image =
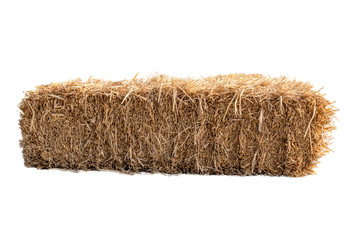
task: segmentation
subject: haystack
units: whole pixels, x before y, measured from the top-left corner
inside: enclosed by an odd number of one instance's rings
[[[336,109],[319,91],[315,91],[310,84],[288,79],[286,77],[272,78],[257,74],[232,74],[198,79],[186,79],[159,75],[146,79],[134,79],[115,82],[91,79],[87,81],[76,80],[39,86],[34,91],[27,91],[19,106],[21,110],[20,125],[22,133],[21,145],[26,166],[42,169],[55,168],[73,170],[113,170],[127,173],[204,174],[290,176],[295,177],[313,174],[320,157],[329,152],[330,132],[334,129],[333,120]]]

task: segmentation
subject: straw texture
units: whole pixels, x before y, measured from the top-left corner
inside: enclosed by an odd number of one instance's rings
[[[263,175],[296,177],[313,174],[320,157],[329,151],[330,133],[334,128],[333,120],[336,109],[319,91],[313,90],[310,84],[287,79],[286,77],[272,78],[257,74],[231,74],[198,79],[185,79],[158,75],[145,79],[134,79],[115,82],[90,79],[86,81],[77,80],[40,86],[33,91],[27,91],[19,106],[21,110],[20,125],[22,133],[21,145],[26,166],[42,169],[58,168],[72,170],[113,170],[129,173],[141,172],[175,174],[186,173],[190,174]]]

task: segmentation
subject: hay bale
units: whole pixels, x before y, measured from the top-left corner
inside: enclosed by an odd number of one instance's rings
[[[19,106],[21,110],[20,126],[22,133],[21,145],[26,166],[42,169],[56,168],[74,170],[114,170],[129,173],[146,172],[155,173],[178,174],[183,173],[200,174],[251,175],[262,174],[276,176],[282,175],[295,177],[313,174],[320,157],[329,151],[330,132],[334,129],[333,120],[335,109],[329,101],[309,84],[283,78],[270,78],[256,74],[231,74],[195,80],[175,78],[162,75],[155,76],[149,79],[135,79],[115,82],[89,79],[85,82],[78,80],[39,86],[33,91],[28,91]]]

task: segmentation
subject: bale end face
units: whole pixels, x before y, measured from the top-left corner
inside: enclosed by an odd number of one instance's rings
[[[329,151],[330,132],[334,129],[333,118],[336,110],[323,94],[313,90],[311,84],[280,78],[270,78],[256,74],[230,74],[194,80],[176,78],[160,75],[147,79],[136,79],[114,82],[91,79],[85,82],[78,80],[39,86],[33,91],[28,91],[19,106],[21,110],[20,125],[22,133],[21,145],[26,166],[42,169],[58,168],[72,170],[112,170],[128,173],[148,172],[153,173],[180,174],[268,175],[297,177],[313,174],[320,157]]]

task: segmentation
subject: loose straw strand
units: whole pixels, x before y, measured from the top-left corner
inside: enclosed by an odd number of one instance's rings
[[[316,103],[315,101],[314,106],[313,115],[312,116],[306,130],[304,135],[304,139],[305,139],[308,132],[310,128],[311,123],[313,120],[315,116],[316,110]]]

